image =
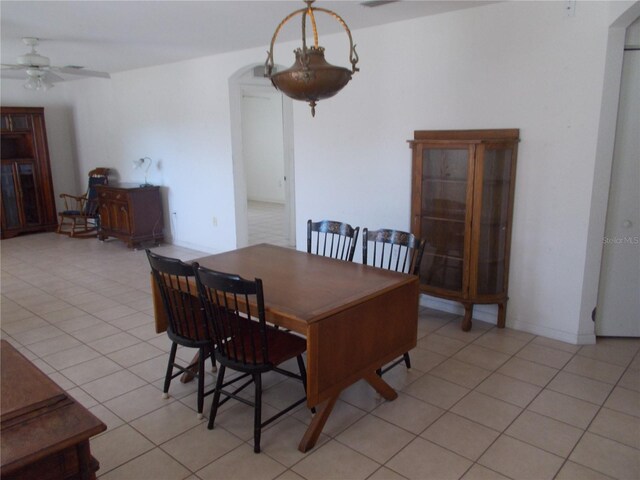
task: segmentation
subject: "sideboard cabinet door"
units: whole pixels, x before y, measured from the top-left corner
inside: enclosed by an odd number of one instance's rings
[[[101,185],[96,187],[98,195],[98,210],[100,217],[100,226],[98,236],[99,240],[105,240],[109,237],[114,237],[126,242],[130,248],[138,247],[142,242],[150,241],[157,244],[163,240],[163,212],[159,186],[149,186],[141,187],[133,184],[117,184]]]

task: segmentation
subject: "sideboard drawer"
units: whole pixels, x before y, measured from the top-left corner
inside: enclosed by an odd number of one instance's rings
[[[120,191],[102,191],[98,194],[100,199],[106,201],[116,201],[127,202],[127,193]]]

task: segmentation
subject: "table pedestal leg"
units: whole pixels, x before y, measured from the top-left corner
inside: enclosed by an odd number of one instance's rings
[[[395,400],[398,396],[397,392],[389,385],[378,375],[374,372],[371,373],[366,375],[365,374],[364,378],[383,398],[390,401]]]
[[[191,368],[189,368],[187,372],[184,372],[180,378],[180,383],[187,383],[193,380],[197,374],[198,368],[199,355],[197,352],[191,363]]]
[[[298,450],[304,453],[314,447],[333,408],[339,396],[339,394],[324,401],[316,407],[317,411],[299,444]]]
[[[299,451],[305,453],[314,447],[323,429],[325,424],[328,419],[339,396],[339,394],[324,401],[316,407],[317,412],[313,417],[311,422],[298,446]],[[380,377],[374,372],[364,376],[364,379],[384,398],[390,401],[396,399],[398,396],[397,392]]]

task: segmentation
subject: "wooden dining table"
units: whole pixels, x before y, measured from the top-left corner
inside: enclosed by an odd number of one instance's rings
[[[306,452],[314,446],[340,394],[345,388],[364,378],[384,399],[391,400],[397,398],[396,391],[375,373],[377,369],[416,346],[419,284],[416,276],[334,259],[269,244],[260,244],[197,259],[199,265],[222,272],[237,274],[247,279],[261,278],[263,283],[267,321],[305,336],[307,340],[307,405],[317,409],[299,445],[299,451]],[[166,320],[157,290],[153,289],[157,332],[166,330]]]
[[[105,424],[59,386],[8,342],[2,338],[0,342],[0,444],[0,475],[3,480],[32,479],[70,479],[95,480],[99,463],[91,454],[89,438],[108,429]]]

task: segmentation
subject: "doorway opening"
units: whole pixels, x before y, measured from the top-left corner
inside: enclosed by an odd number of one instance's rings
[[[264,67],[258,65],[243,68],[230,79],[230,88],[235,199],[236,205],[236,234],[238,247],[262,243],[268,243],[295,248],[295,213],[292,111],[292,102],[275,89],[263,75]]]

